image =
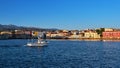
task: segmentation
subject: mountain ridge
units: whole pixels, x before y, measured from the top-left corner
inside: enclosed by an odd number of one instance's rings
[[[14,24],[4,25],[0,24],[0,31],[5,31],[18,30],[28,30],[41,31],[54,31],[59,29],[53,28],[44,28],[32,27],[21,26],[13,25]]]

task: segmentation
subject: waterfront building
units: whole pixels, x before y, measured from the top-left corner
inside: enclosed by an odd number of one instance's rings
[[[114,29],[112,28],[104,28],[105,33],[107,31],[114,31]]]
[[[24,31],[24,34],[31,35],[32,35],[32,31]]]
[[[53,38],[64,38],[64,34],[62,33],[52,33],[50,37]]]
[[[31,31],[19,30],[15,30],[15,33],[13,34],[13,38],[22,39],[26,39],[31,38]]]
[[[78,35],[79,33],[79,31],[77,30],[71,30],[71,34],[74,35]]]
[[[22,34],[24,34],[24,31],[22,30],[15,30],[15,34],[17,35]]]
[[[84,32],[84,38],[100,38],[100,36],[97,32],[93,32],[89,31],[91,32]]]
[[[63,30],[63,32],[68,33],[66,32],[70,32],[67,30]]]
[[[74,35],[76,34],[70,36],[67,38],[72,39],[78,39],[82,36],[80,35]]]
[[[79,35],[80,38],[84,38],[85,34],[84,32],[80,32]]]
[[[7,31],[3,31],[0,33],[1,35],[4,34],[10,34],[11,36],[12,32]]]
[[[0,39],[7,39],[11,37],[12,37],[12,32],[7,31],[4,31],[0,32]]]
[[[107,31],[102,33],[104,39],[105,38],[120,38],[120,31]]]

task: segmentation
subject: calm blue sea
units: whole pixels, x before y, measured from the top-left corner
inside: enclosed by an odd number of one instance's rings
[[[120,42],[111,42],[93,41],[88,41],[70,40],[48,40],[49,42],[48,46],[44,47],[28,47],[24,45],[27,43],[27,40],[18,40],[14,39],[12,40],[0,40],[0,68],[120,68]]]

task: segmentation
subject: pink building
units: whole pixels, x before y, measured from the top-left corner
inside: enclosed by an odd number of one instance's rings
[[[103,32],[102,34],[104,39],[105,38],[120,38],[120,31],[107,31],[109,32]]]

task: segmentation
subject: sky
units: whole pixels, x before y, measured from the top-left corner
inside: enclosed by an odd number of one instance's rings
[[[69,30],[74,29],[72,30],[76,29],[78,30],[82,29],[104,28],[120,28],[120,0],[0,0],[0,24],[2,24],[6,25],[11,24],[15,25],[22,26],[45,28],[50,28],[67,29]]]

